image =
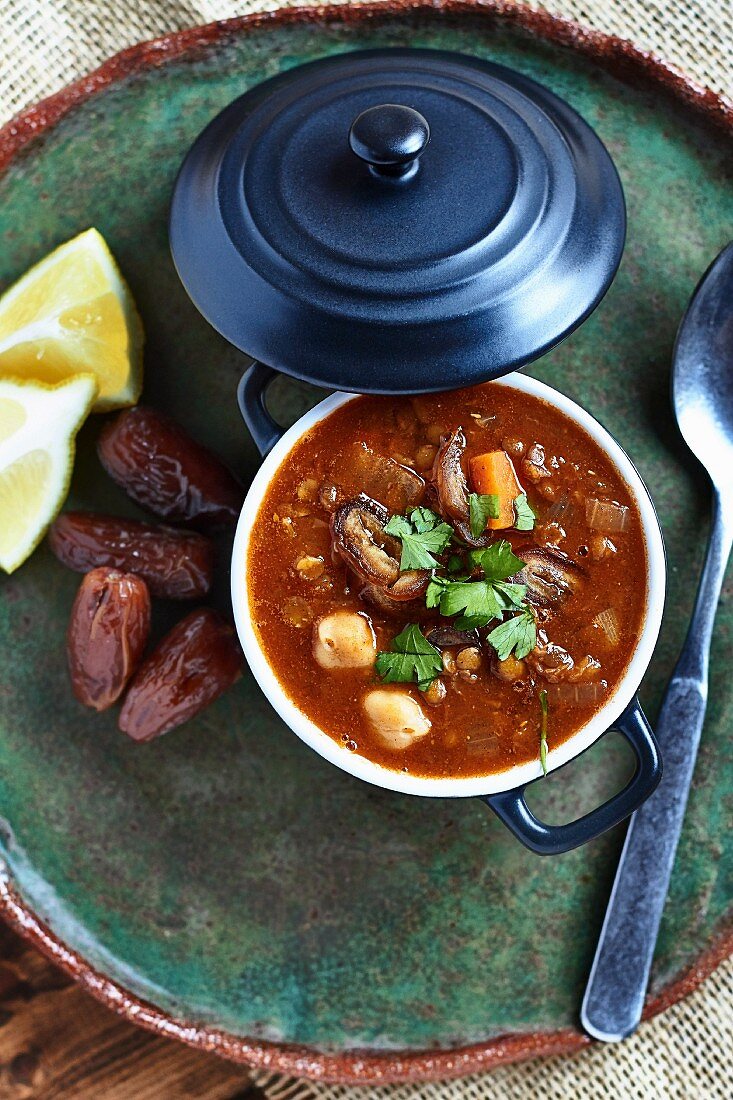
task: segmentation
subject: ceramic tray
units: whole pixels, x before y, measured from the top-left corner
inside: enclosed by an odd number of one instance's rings
[[[0,579],[0,799],[4,913],[99,998],[143,1025],[242,1061],[324,1078],[359,1081],[454,1075],[514,1057],[578,1047],[577,1013],[623,835],[621,830],[566,856],[541,860],[522,848],[477,801],[437,801],[394,795],[354,781],[313,754],[278,722],[249,676],[198,720],[152,744],[136,746],[118,733],[113,715],[92,716],[74,703],[66,679],[63,635],[77,580],[41,548],[15,576]],[[618,278],[594,317],[531,370],[591,409],[636,459],[660,512],[669,551],[670,593],[662,640],[641,694],[652,716],[682,639],[704,543],[708,504],[705,482],[677,439],[668,406],[669,361],[676,325],[697,278],[725,242],[733,224],[732,119],[724,106],[611,40],[583,35],[554,19],[459,6],[417,9],[382,3],[375,7],[267,15],[194,31],[129,51],[5,129],[1,139],[0,280],[6,284],[58,243],[93,224],[105,234],[132,286],[148,332],[145,400],[169,411],[249,478],[259,461],[236,410],[235,387],[245,362],[198,316],[176,278],[168,251],[166,217],[174,176],[185,150],[205,123],[243,89],[296,63],[356,47],[411,45],[464,51],[517,67],[565,97],[596,127],[617,161],[628,199],[629,241]],[[732,738],[733,607],[729,589],[717,622],[708,719],[654,967],[648,1011],[654,1013],[685,993],[730,948]],[[621,783],[630,761],[612,737],[535,790],[534,801],[552,821],[575,815]],[[131,505],[101,472],[93,451],[101,420],[93,417],[82,433],[70,505],[131,513]],[[282,417],[292,420],[321,395],[284,381],[277,398]],[[219,603],[227,601],[227,546],[221,545]],[[161,631],[180,608],[159,615]]]

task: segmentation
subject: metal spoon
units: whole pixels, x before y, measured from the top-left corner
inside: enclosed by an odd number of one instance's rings
[[[722,251],[699,282],[678,331],[673,365],[673,402],[678,424],[686,443],[708,472],[713,488],[713,517],[706,559],[687,637],[664,698],[656,728],[664,769],[659,787],[631,818],[581,1010],[581,1025],[595,1038],[613,1043],[633,1033],[640,1020],[656,941],[682,823],[705,714],[708,685],[708,660],[714,619],[733,538],[733,242]]]

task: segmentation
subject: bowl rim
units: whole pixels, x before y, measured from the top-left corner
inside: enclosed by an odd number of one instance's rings
[[[433,778],[407,774],[384,767],[338,743],[302,711],[282,687],[268,661],[251,618],[247,564],[251,532],[264,495],[284,460],[304,434],[344,405],[359,398],[359,394],[336,392],[305,413],[287,430],[263,460],[249,488],[238,521],[231,557],[231,594],[235,624],[250,670],[274,710],[295,734],[322,757],[349,774],[384,789],[407,794],[430,797],[468,797],[493,795],[522,786],[543,776],[539,759],[483,776]],[[640,512],[647,555],[647,593],[643,625],[627,667],[611,695],[585,725],[547,755],[548,774],[566,764],[590,747],[614,724],[634,696],[651,659],[661,625],[666,585],[666,561],[660,525],[649,493],[636,468],[614,437],[586,410],[566,395],[529,375],[515,373],[485,384],[508,387],[544,400],[585,430],[606,453],[623,477]]]

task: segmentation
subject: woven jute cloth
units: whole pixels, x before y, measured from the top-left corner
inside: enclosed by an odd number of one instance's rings
[[[0,0],[0,123],[38,99],[48,95],[93,69],[110,55],[137,42],[183,28],[251,12],[329,2],[325,0],[257,0],[237,3],[231,0],[9,0]],[[529,3],[525,6],[546,10],[630,40],[695,78],[697,82],[733,99],[733,0],[551,0],[545,3]]]
[[[733,1093],[733,960],[721,965],[692,995],[640,1027],[635,1035],[618,1046],[597,1045],[573,1056],[548,1058],[499,1067],[491,1073],[449,1082],[358,1088],[322,1085],[259,1074],[258,1083],[271,1100],[540,1100],[731,1100]],[[280,6],[299,6],[299,0],[239,3],[227,0],[0,0],[0,124],[28,105],[90,71],[111,54],[140,41],[197,24]],[[727,98],[733,100],[733,0],[554,0],[532,5],[630,40]]]

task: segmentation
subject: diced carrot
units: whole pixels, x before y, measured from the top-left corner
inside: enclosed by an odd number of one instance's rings
[[[515,522],[514,499],[524,491],[518,479],[511,459],[505,451],[497,450],[480,455],[470,459],[470,472],[473,489],[477,493],[483,495],[493,494],[497,496],[499,505],[499,514],[497,519],[490,518],[487,524],[488,528],[495,530],[512,527]]]

